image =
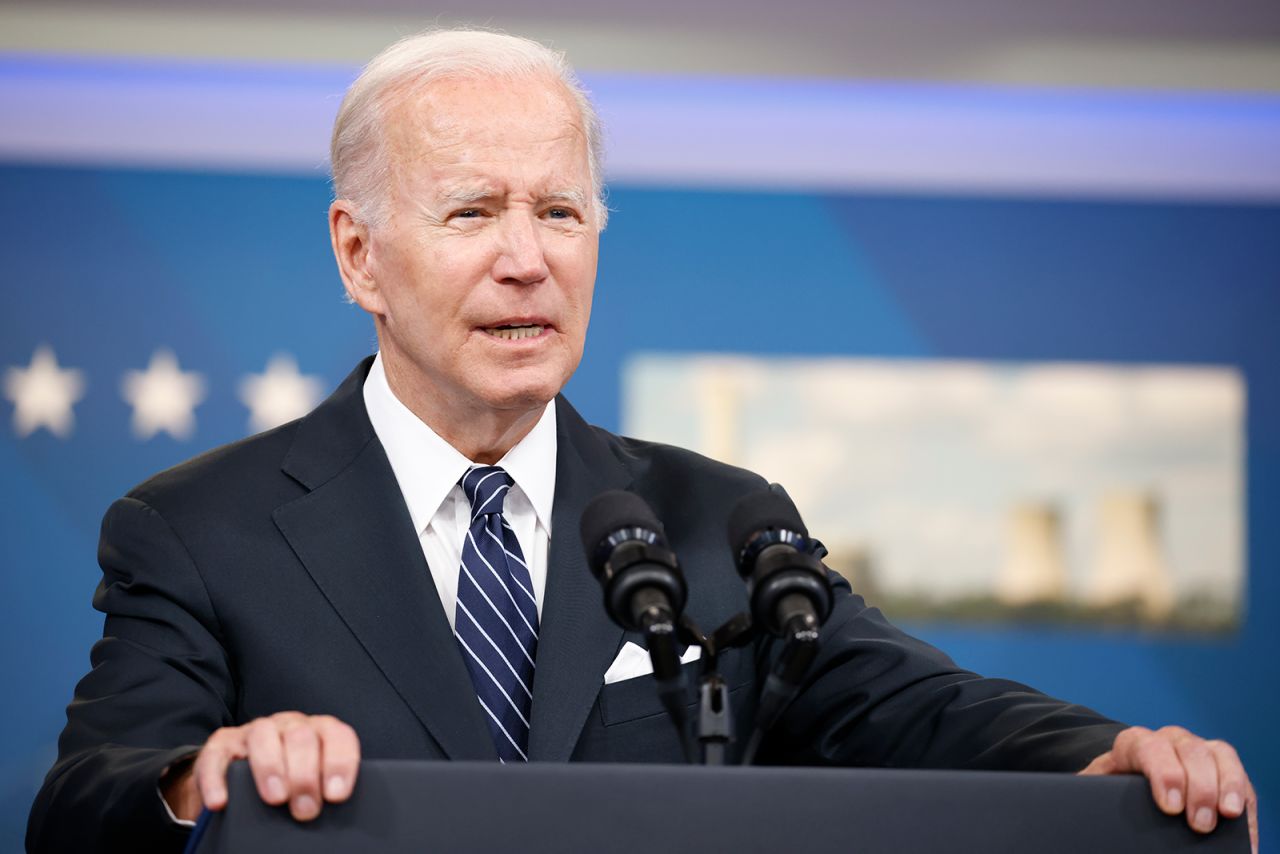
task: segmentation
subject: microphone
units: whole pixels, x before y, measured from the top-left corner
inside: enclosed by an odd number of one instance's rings
[[[611,619],[624,629],[644,633],[659,697],[678,732],[686,762],[694,763],[696,751],[685,719],[686,682],[677,647],[677,623],[687,601],[687,585],[674,553],[668,548],[663,527],[645,501],[633,493],[614,489],[597,495],[586,507],[580,521],[580,532],[589,567],[603,588],[605,608]]]
[[[819,542],[810,538],[795,506],[778,485],[741,498],[729,517],[729,540],[740,574],[746,579],[754,622],[787,642],[761,689],[754,727],[743,754],[742,764],[751,765],[767,731],[773,727],[798,693],[804,676],[818,653],[820,627],[832,609],[832,594],[820,556],[826,552]]]
[[[798,632],[815,632],[831,613],[832,596],[825,569],[819,557],[821,545],[810,538],[795,506],[779,487],[756,491],[740,500],[730,515],[728,528],[730,545],[740,573],[747,582],[753,620],[776,637],[794,638]]]
[[[648,633],[662,623],[670,624],[672,633],[687,600],[687,586],[675,556],[667,546],[663,527],[645,501],[633,493],[613,489],[600,494],[587,505],[581,518],[580,533],[590,569],[603,587],[606,610],[615,623],[628,630]]]

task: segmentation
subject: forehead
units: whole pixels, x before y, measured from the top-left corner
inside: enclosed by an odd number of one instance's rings
[[[447,78],[394,93],[385,107],[385,129],[392,168],[404,178],[428,179],[434,182],[481,181],[523,181],[584,183],[588,174],[588,149],[579,111],[565,85],[557,79],[542,77],[510,77]]]

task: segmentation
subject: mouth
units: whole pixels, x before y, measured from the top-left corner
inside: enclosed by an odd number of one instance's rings
[[[522,322],[512,322],[489,327],[482,327],[481,331],[491,337],[503,340],[519,340],[535,338],[541,336],[548,327],[546,323]]]

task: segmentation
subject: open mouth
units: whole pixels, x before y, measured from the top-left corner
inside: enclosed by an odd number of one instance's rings
[[[493,337],[505,340],[517,340],[537,337],[543,333],[545,326],[534,324],[523,324],[521,325],[503,325],[494,327],[482,328],[483,332]]]

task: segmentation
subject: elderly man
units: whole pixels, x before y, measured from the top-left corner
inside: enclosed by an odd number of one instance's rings
[[[248,758],[259,796],[305,822],[353,792],[360,757],[679,762],[680,747],[646,679],[604,685],[604,674],[626,638],[606,617],[575,538],[585,502],[607,488],[630,488],[652,504],[689,569],[689,612],[710,626],[745,607],[745,593],[722,541],[726,518],[737,498],[764,485],[758,477],[675,448],[621,438],[585,424],[559,393],[582,358],[603,223],[599,129],[590,103],[561,56],[527,40],[481,32],[435,32],[404,39],[373,60],[347,94],[334,128],[332,156],[336,194],[328,222],[346,293],[373,318],[380,348],[323,405],[298,422],[199,457],[142,484],[110,508],[103,523],[97,607],[106,614],[104,635],[70,706],[59,757],[33,807],[27,845],[38,850],[176,850],[201,807],[224,808],[228,762]],[[767,762],[1145,773],[1159,807],[1208,832],[1220,816],[1254,815],[1254,793],[1232,748],[1177,729],[1133,729],[1013,683],[979,677],[896,629],[837,581],[837,601],[809,682],[761,749]],[[723,664],[743,720],[753,712],[755,650],[727,653]]]

